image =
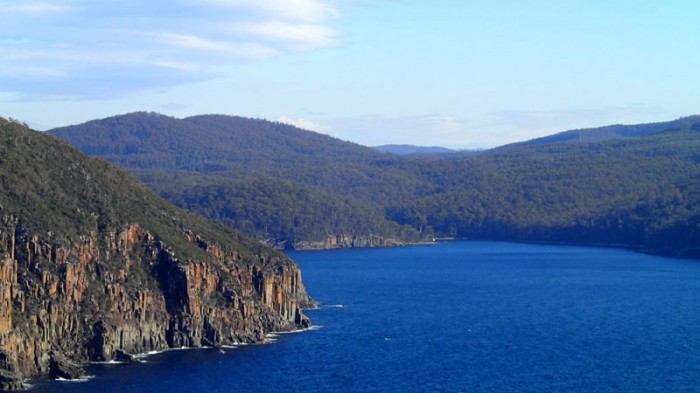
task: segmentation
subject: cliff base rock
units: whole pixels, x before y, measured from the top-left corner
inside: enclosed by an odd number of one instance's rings
[[[57,353],[53,353],[51,356],[50,365],[50,370],[49,375],[51,378],[72,380],[79,379],[84,377],[84,370],[78,365],[69,360],[61,354]]]

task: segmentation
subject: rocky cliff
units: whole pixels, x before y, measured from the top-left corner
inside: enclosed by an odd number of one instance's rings
[[[408,243],[395,239],[370,234],[368,235],[331,235],[320,241],[300,241],[294,242],[292,248],[296,250],[317,250],[326,249],[349,248],[385,247],[390,247],[406,245]],[[281,249],[285,247],[285,244],[274,244],[273,246]]]
[[[128,358],[132,354],[177,347],[219,346],[262,341],[268,332],[300,329],[311,325],[301,309],[313,305],[302,284],[300,269],[282,254],[257,244],[230,230],[180,211],[146,190],[133,179],[110,165],[89,159],[51,138],[29,130],[15,123],[0,121],[0,386],[4,390],[22,389],[22,379],[45,374],[67,378],[81,376],[80,366],[88,362]],[[24,165],[31,165],[32,174],[18,172]]]
[[[4,217],[1,232],[1,247],[7,251],[0,259],[0,355],[6,381],[21,381],[21,376],[26,377],[49,373],[51,360],[59,355],[78,365],[90,361],[116,359],[119,351],[133,354],[182,346],[195,347],[260,342],[267,332],[307,328],[311,322],[301,312],[312,303],[302,287],[299,267],[278,256],[259,255],[253,260],[245,260],[235,251],[212,246],[191,232],[183,233],[183,237],[197,244],[211,257],[204,260],[180,259],[163,243],[142,227],[131,225],[110,233],[106,238],[99,238],[95,232],[81,237],[71,244],[58,244],[26,232],[14,217]],[[2,388],[17,388],[21,386],[12,383]]]

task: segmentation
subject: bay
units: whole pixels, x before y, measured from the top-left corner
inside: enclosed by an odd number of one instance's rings
[[[239,347],[221,352],[213,349],[172,351],[148,357],[146,363],[135,365],[92,365],[87,372],[94,377],[85,382],[33,381],[35,392],[247,392],[307,391],[312,392],[536,392],[548,391],[585,392],[699,391],[700,383],[700,261],[671,259],[614,249],[493,242],[450,242],[433,245],[400,248],[293,252],[289,255],[301,265],[307,291],[320,303],[319,309],[306,311],[317,326],[311,331],[276,336],[274,344]]]

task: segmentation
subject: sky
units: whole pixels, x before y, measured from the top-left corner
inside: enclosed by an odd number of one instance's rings
[[[700,30],[698,1],[592,0],[205,0],[0,0],[0,116],[24,121],[41,130],[137,111],[152,111],[180,118],[200,114],[226,114],[280,121],[364,145],[405,144],[459,148],[487,148],[576,128],[664,121],[700,113]]]

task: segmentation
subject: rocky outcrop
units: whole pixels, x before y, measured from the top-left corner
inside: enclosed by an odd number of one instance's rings
[[[60,353],[53,353],[50,359],[49,374],[51,378],[65,379],[70,380],[84,378],[84,371],[79,365],[71,361],[62,354]]]
[[[23,389],[22,373],[14,372],[4,369],[0,369],[0,390],[19,390]]]
[[[136,224],[114,229],[97,228],[76,239],[64,239],[55,234],[30,234],[15,216],[3,216],[0,225],[0,389],[19,390],[23,378],[50,373],[53,377],[74,378],[81,376],[80,366],[90,361],[124,360],[132,354],[183,346],[191,347],[214,346],[261,342],[267,333],[308,327],[310,322],[301,311],[312,304],[302,284],[300,269],[285,257],[273,251],[242,257],[237,250],[211,243],[189,230],[181,232],[182,247],[190,247],[198,258],[179,259],[169,246],[156,238],[152,233]]]
[[[4,351],[0,351],[0,390],[17,390],[22,389],[23,385],[22,381],[23,377],[22,373],[17,370],[17,365],[16,358],[13,353],[9,353]]]
[[[297,250],[315,250],[326,249],[349,248],[385,247],[389,247],[405,245],[406,243],[391,238],[387,238],[376,235],[370,234],[368,235],[332,235],[320,241],[298,241],[293,244],[293,248]]]
[[[126,352],[122,350],[115,350],[114,355],[114,360],[124,363],[138,363],[141,361],[133,355]]]

